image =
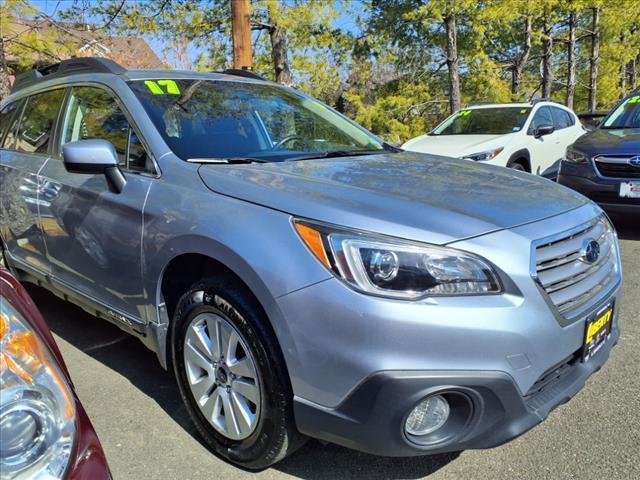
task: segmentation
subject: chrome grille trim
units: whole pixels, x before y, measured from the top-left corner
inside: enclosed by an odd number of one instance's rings
[[[627,154],[623,155],[600,155],[593,158],[593,164],[596,170],[596,173],[602,178],[613,178],[617,179],[640,178],[640,168],[633,166],[629,163],[630,159],[640,156],[640,154]]]
[[[553,236],[534,241],[532,247],[531,274],[549,303],[554,307],[565,324],[577,319],[587,312],[591,307],[616,287],[621,278],[617,243],[615,231],[609,221],[602,215],[589,222]],[[597,240],[601,247],[600,257],[592,265],[582,260],[581,248],[588,240]]]

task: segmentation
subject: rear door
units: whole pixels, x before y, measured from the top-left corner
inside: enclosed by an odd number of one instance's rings
[[[64,87],[46,92],[34,94],[17,104],[13,112],[5,112],[8,122],[2,146],[0,164],[0,183],[2,190],[0,197],[0,234],[12,259],[43,274],[49,272],[41,226],[38,219],[38,213],[44,200],[41,196],[43,186],[39,180],[38,174],[47,162],[53,147],[54,127],[65,93]]]
[[[576,116],[571,112],[562,108],[554,107],[553,108],[554,123],[556,130],[560,132],[558,143],[560,147],[560,154],[563,158],[567,147],[574,143],[577,139],[585,133],[585,131],[582,127],[581,123],[577,120]]]
[[[53,278],[64,286],[69,287],[98,304],[110,318],[135,327],[140,324],[144,316],[141,259],[142,216],[145,199],[154,177],[154,166],[118,99],[108,89],[98,86],[74,86],[69,91],[59,129],[59,145],[86,139],[103,139],[111,142],[118,153],[127,184],[120,194],[110,192],[104,176],[72,173],[66,171],[59,149],[40,174],[51,192],[48,206],[40,212]]]

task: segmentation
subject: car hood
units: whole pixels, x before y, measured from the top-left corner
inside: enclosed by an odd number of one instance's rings
[[[595,156],[604,154],[613,155],[619,154],[626,155],[635,155],[640,154],[640,128],[630,129],[605,129],[599,128],[582,136],[574,142],[573,147],[589,156]]]
[[[427,134],[410,140],[403,145],[404,149],[417,152],[460,158],[464,155],[478,153],[489,150],[504,147],[512,138],[513,134],[501,135],[429,135]]]
[[[467,161],[408,152],[365,156],[245,165],[203,165],[198,169],[202,180],[212,191],[309,219],[431,243],[444,243],[538,220],[573,209],[587,202],[585,198],[566,188],[535,176],[500,167]]]

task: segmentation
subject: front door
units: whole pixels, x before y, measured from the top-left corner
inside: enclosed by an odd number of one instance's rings
[[[549,168],[563,155],[559,153],[559,140],[560,132],[554,132],[550,134],[535,138],[534,133],[537,128],[543,125],[554,126],[554,123],[550,107],[546,106],[542,106],[535,112],[528,130],[529,139],[531,139],[529,147],[532,173],[536,174],[540,174]]]
[[[52,158],[41,171],[42,181],[49,186],[52,193],[47,209],[41,209],[40,213],[53,279],[103,305],[106,313],[111,319],[131,324],[144,320],[141,256],[142,215],[145,198],[153,180],[152,171],[145,151],[114,96],[105,89],[91,86],[77,86],[70,89],[60,126],[60,144],[86,139],[105,139],[113,144],[120,158],[120,164],[127,181],[125,188],[120,194],[110,192],[104,176],[70,173],[66,171],[62,158]]]

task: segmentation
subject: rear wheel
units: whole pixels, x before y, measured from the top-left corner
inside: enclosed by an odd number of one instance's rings
[[[195,285],[181,298],[177,307],[171,335],[172,360],[181,395],[189,414],[206,443],[215,451],[229,460],[246,468],[255,469],[265,468],[282,459],[303,443],[303,437],[296,430],[293,417],[292,392],[280,349],[260,306],[243,285],[233,279],[211,279]]]

